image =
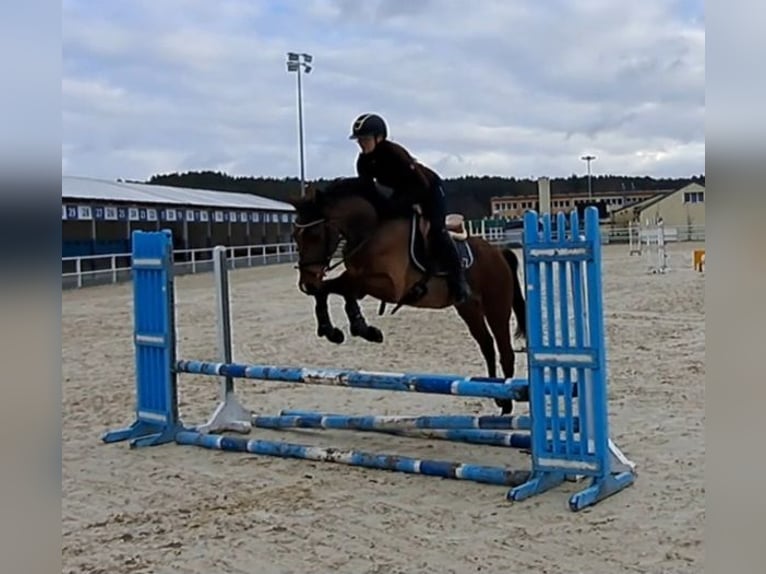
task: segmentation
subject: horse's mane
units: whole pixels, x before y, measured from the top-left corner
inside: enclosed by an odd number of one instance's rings
[[[391,216],[390,208],[387,204],[386,200],[378,190],[374,181],[365,178],[353,177],[341,177],[333,180],[322,190],[316,190],[313,195],[293,202],[301,219],[308,221],[320,218],[323,210],[332,207],[345,200],[361,198],[371,204],[381,218]]]
[[[365,178],[355,177],[341,177],[331,181],[325,189],[321,191],[317,197],[321,197],[321,201],[326,205],[334,205],[341,201],[351,198],[361,198],[369,202],[377,209],[382,208],[384,204],[384,199],[376,188],[374,181]]]

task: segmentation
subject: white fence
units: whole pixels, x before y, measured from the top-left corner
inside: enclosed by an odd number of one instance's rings
[[[705,226],[669,226],[665,225],[665,242],[701,242],[705,240]],[[630,228],[626,227],[609,231],[609,243],[629,243],[630,233]],[[644,229],[641,232],[642,236],[656,234],[656,231],[648,231]],[[634,228],[634,235],[639,228]]]
[[[123,254],[97,255],[62,258],[62,289],[79,288],[88,286],[131,281],[131,253]],[[227,256],[233,268],[250,267],[297,261],[297,254],[293,243],[274,244],[245,246],[232,246],[227,248]],[[177,275],[213,271],[212,248],[178,249],[174,251],[174,271]]]
[[[705,240],[705,226],[676,226],[676,227],[665,227],[665,242],[700,242]],[[521,246],[523,241],[523,230],[519,229],[515,229],[502,232],[496,231],[486,236],[490,243],[514,246]],[[604,225],[601,230],[602,244],[628,244],[630,236],[629,227],[610,229]]]

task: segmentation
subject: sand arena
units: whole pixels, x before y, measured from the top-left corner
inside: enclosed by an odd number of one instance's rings
[[[567,510],[568,484],[522,503],[508,503],[501,487],[305,461],[260,457],[169,445],[130,451],[125,443],[102,445],[99,434],[133,421],[134,400],[131,284],[62,292],[63,414],[63,555],[64,573],[294,573],[525,572],[701,572],[704,568],[704,422],[705,332],[704,275],[693,271],[690,256],[699,243],[668,244],[668,274],[649,275],[644,258],[629,257],[626,245],[605,246],[603,264],[612,438],[639,467],[636,485],[576,515]],[[377,301],[362,301],[368,321],[382,329],[387,340],[380,346],[349,337],[341,347],[316,338],[312,302],[297,290],[291,264],[236,271],[230,272],[235,361],[335,367],[484,374],[483,358],[455,312],[403,309],[395,316],[377,317]],[[360,414],[496,414],[493,400],[316,387],[238,380],[238,393],[247,406],[262,414],[293,408]],[[337,431],[291,431],[278,433],[257,429],[256,436],[406,455],[527,467],[527,455],[510,449]],[[215,359],[214,289],[211,274],[178,277],[176,287],[179,358]],[[182,417],[187,422],[202,422],[216,405],[218,389],[215,379],[182,375],[180,379]],[[334,323],[348,332],[340,298],[331,299]],[[517,376],[526,375],[525,355],[517,354]]]

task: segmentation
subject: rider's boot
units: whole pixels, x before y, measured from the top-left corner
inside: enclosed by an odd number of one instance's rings
[[[440,251],[448,268],[448,272],[447,281],[450,292],[455,299],[455,303],[458,304],[465,302],[471,295],[471,289],[467,282],[465,275],[456,246],[445,229],[439,235]]]

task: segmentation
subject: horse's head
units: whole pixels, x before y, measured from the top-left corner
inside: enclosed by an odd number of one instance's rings
[[[309,295],[315,293],[320,285],[331,260],[333,254],[337,248],[341,238],[340,231],[327,220],[320,192],[291,202],[297,211],[292,236],[297,246],[299,275],[298,284],[301,291]]]
[[[298,252],[299,287],[301,291],[309,295],[316,293],[343,237],[351,244],[358,240],[362,229],[369,231],[371,222],[375,215],[375,210],[370,201],[364,198],[369,184],[354,178],[336,180],[330,183],[325,190],[313,190],[303,198],[290,201],[296,210],[293,235]]]

